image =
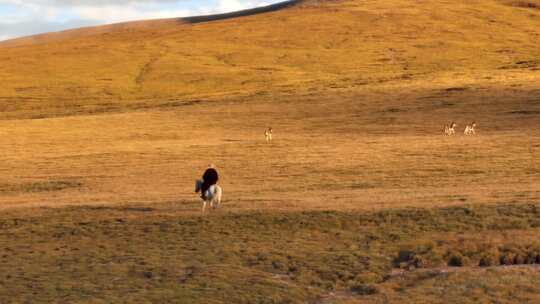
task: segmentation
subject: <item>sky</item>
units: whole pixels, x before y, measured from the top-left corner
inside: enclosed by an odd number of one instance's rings
[[[18,37],[41,33],[81,27],[137,20],[181,17],[228,12],[251,8],[279,2],[284,0],[145,0],[118,0],[114,1],[106,0],[0,0],[0,41]]]

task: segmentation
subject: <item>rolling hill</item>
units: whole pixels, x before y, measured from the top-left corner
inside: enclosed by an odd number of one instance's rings
[[[0,91],[0,107],[3,117],[32,116],[35,109],[43,116],[151,107],[201,99],[210,100],[241,96],[251,98],[270,93],[300,95],[315,90],[362,90],[367,85],[389,85],[405,83],[409,86],[444,86],[451,81],[456,86],[469,83],[505,83],[517,78],[536,83],[539,69],[540,12],[537,1],[513,1],[491,0],[469,1],[339,1],[303,1],[287,5],[282,10],[240,17],[210,22],[194,23],[181,19],[136,22],[81,29],[20,39],[1,43],[0,78],[4,81]]]
[[[222,15],[124,23],[27,37],[0,43],[0,173],[0,303],[539,303],[540,242],[540,0],[303,0]],[[209,163],[217,164],[225,199],[219,208],[201,215],[201,203],[192,185]],[[443,126],[455,120],[457,124],[456,136],[443,136]],[[474,120],[477,124],[476,136],[464,136],[463,129]],[[275,140],[267,144],[263,134],[266,127],[273,127]]]

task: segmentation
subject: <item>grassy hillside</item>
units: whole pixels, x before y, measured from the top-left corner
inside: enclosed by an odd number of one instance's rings
[[[365,213],[327,211],[222,213],[204,218],[181,215],[171,206],[164,208],[80,207],[57,210],[37,210],[31,217],[11,212],[3,216],[0,255],[0,300],[4,303],[36,302],[123,303],[420,303],[535,303],[539,301],[540,288],[537,283],[540,276],[539,210],[537,205],[514,204],[491,207],[471,205],[433,210],[407,209]]]
[[[0,145],[2,149],[0,173],[0,303],[538,303],[540,195],[540,1],[489,0],[423,1],[419,0],[305,1],[277,10],[240,17],[196,23],[183,19],[136,22],[48,34],[0,43]],[[217,165],[224,194],[223,206],[202,216],[193,185],[209,162]],[[443,125],[456,120],[457,136],[442,136]],[[463,136],[465,124],[477,121],[477,136]],[[274,142],[266,144],[263,133],[270,125],[274,130]]]
[[[64,115],[149,106],[199,99],[216,99],[242,96],[251,100],[265,94],[303,94],[317,90],[361,90],[367,85],[389,85],[406,83],[408,87],[476,83],[508,83],[518,79],[533,83],[538,81],[540,25],[540,11],[537,7],[538,1],[509,1],[489,0],[467,1],[305,1],[299,5],[270,13],[206,23],[190,24],[180,20],[161,20],[84,29],[8,43],[1,47],[0,74],[3,84],[0,89],[0,105],[4,118],[38,112],[42,115]]]

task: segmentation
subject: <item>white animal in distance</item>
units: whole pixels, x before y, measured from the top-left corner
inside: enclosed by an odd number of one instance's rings
[[[457,127],[457,124],[455,122],[451,122],[451,124],[449,125],[445,125],[444,130],[444,134],[448,136],[456,135],[455,134],[455,127]]]
[[[264,135],[265,135],[266,142],[271,142],[273,138],[272,139],[273,133],[273,129],[271,128],[267,128],[265,131]]]
[[[473,135],[477,134],[475,132],[476,123],[474,122],[470,123],[472,124],[467,125],[464,131],[464,135],[470,136],[468,135]]]

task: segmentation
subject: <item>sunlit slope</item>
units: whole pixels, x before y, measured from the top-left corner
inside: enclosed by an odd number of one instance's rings
[[[449,1],[435,0],[346,0],[342,1],[311,1],[269,13],[204,23],[191,24],[174,20],[163,20],[85,29],[52,35],[48,43],[46,36],[36,41],[29,39],[18,44],[0,43],[0,109],[2,117],[51,116],[156,106],[172,102],[274,93],[300,94],[309,90],[344,89],[355,90],[372,84],[401,83],[428,84],[450,80],[454,82],[491,81],[505,82],[515,78],[532,81],[540,78],[540,1],[462,0]]]

